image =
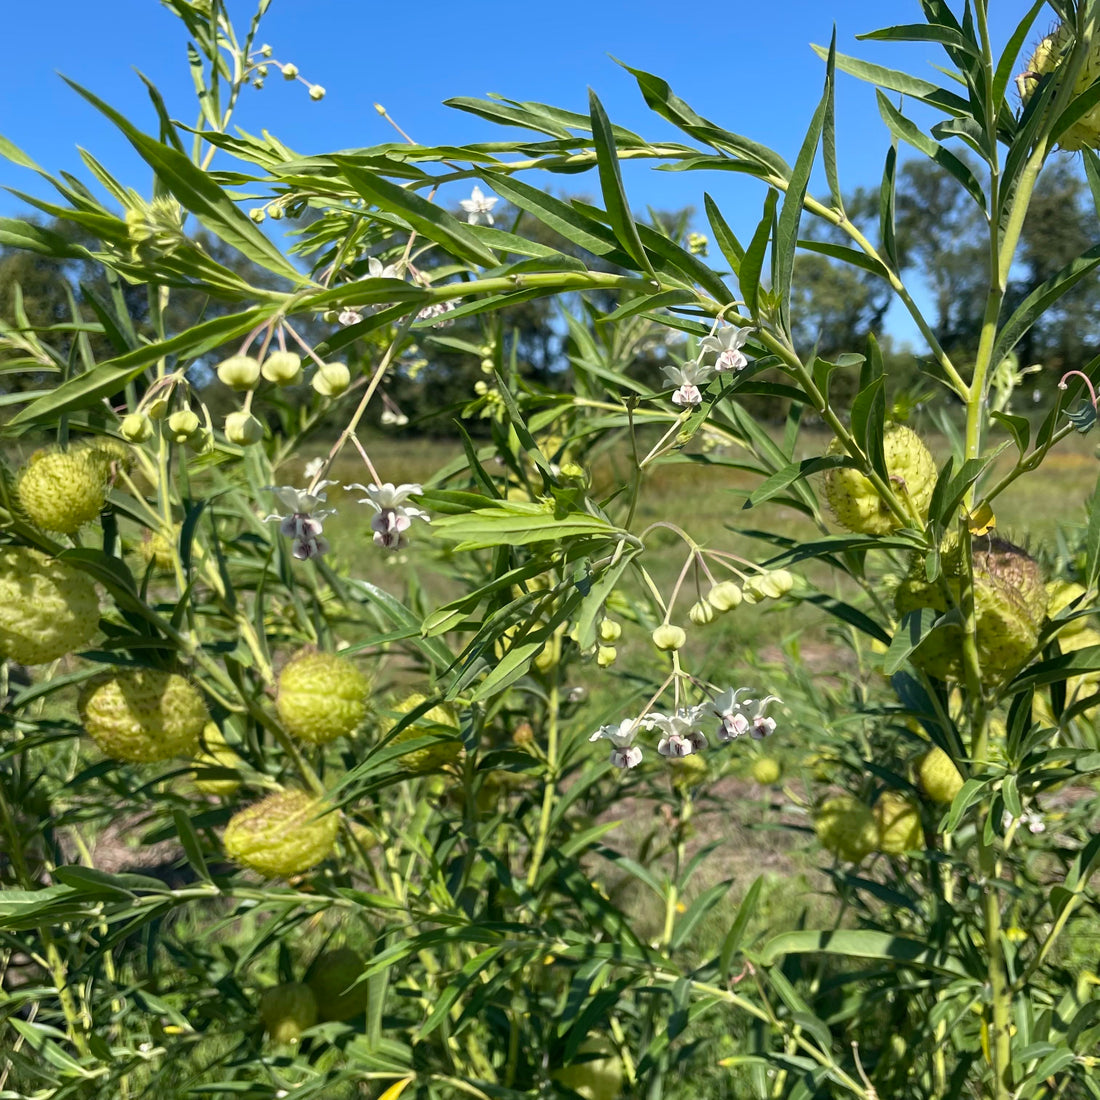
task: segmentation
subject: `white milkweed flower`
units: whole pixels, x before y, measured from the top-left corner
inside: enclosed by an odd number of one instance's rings
[[[376,257],[371,256],[368,260],[368,278],[381,278],[400,279],[401,276],[398,271],[397,265],[383,265],[381,261]]]
[[[469,199],[460,200],[460,205],[467,214],[468,224],[475,224],[479,223],[483,214],[490,227],[495,223],[491,212],[493,207],[500,200],[496,197],[487,197],[476,184],[473,188]]]
[[[408,544],[404,534],[409,528],[413,519],[420,519],[430,523],[430,516],[425,511],[405,503],[411,496],[423,492],[422,486],[414,483],[405,483],[396,486],[391,483],[365,485],[354,483],[344,487],[348,490],[357,489],[367,494],[358,502],[368,504],[377,512],[371,522],[375,543],[391,550],[400,550]]]
[[[264,518],[266,522],[280,520],[280,533],[292,539],[292,552],[295,559],[306,560],[320,556],[329,550],[329,543],[322,535],[323,520],[334,513],[334,509],[318,507],[327,500],[324,488],[336,482],[325,480],[312,487],[312,491],[301,490],[288,486],[268,486],[264,489],[273,493],[284,510],[284,514],[274,513]]]
[[[319,475],[325,465],[325,458],[317,456],[307,462],[303,470],[303,478],[309,483]]]
[[[739,371],[747,367],[748,361],[741,349],[751,332],[751,328],[739,328],[732,326],[725,326],[715,334],[703,338],[700,344],[701,354],[714,353],[716,358],[713,368],[719,372],[728,370]]]
[[[427,306],[420,310],[417,315],[418,320],[435,320],[435,327],[449,327],[454,321],[445,319],[445,315],[456,308],[456,301],[448,300]]]
[[[643,758],[642,749],[633,744],[634,736],[642,725],[637,719],[623,719],[618,725],[604,725],[589,737],[590,743],[605,738],[613,743],[609,761],[615,766],[625,770],[637,766]]]
[[[710,367],[702,364],[699,360],[689,360],[681,366],[665,366],[664,371],[667,381],[678,387],[670,399],[674,404],[682,406],[694,406],[702,403],[702,395],[698,385],[706,383],[713,371]]]
[[[1020,824],[1027,828],[1030,833],[1037,834],[1044,832],[1046,827],[1041,815],[1037,811],[1027,810],[1019,819]],[[1010,811],[1005,810],[1002,821],[1002,827],[1007,830],[1016,819]]]
[[[338,315],[338,323],[346,327],[359,323],[362,319],[361,314],[356,309],[350,308],[344,308]]]
[[[658,743],[658,751],[662,756],[684,757],[703,750],[707,747],[707,740],[700,727],[702,715],[702,707],[681,707],[673,715],[650,714],[646,720],[650,728],[657,728],[663,735]]]
[[[705,708],[719,719],[720,724],[716,736],[720,742],[729,742],[747,733],[755,740],[760,740],[776,730],[776,721],[763,713],[769,703],[779,699],[775,696],[767,696],[758,703],[751,699],[740,700],[739,696],[751,689],[745,688],[728,688],[719,695]],[[749,712],[755,706],[755,712]]]

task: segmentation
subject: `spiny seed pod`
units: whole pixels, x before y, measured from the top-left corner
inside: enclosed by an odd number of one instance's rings
[[[555,1070],[551,1074],[552,1078],[587,1100],[615,1100],[621,1095],[624,1081],[624,1072],[622,1062],[618,1054],[606,1041],[595,1039],[582,1042],[572,1064]]]
[[[1073,32],[1071,27],[1063,23],[1041,41],[1029,61],[1025,72],[1015,79],[1022,103],[1026,106],[1037,88],[1042,77],[1057,70],[1071,51],[1073,44]],[[1059,149],[1076,152],[1086,146],[1100,149],[1100,106],[1094,106],[1059,138]],[[1100,74],[1100,44],[1094,41],[1074,85],[1074,97],[1080,96]]]
[[[146,441],[152,436],[153,428],[150,418],[142,413],[132,413],[124,417],[119,429],[124,438],[133,443],[138,444]]]
[[[265,359],[261,369],[262,376],[267,380],[281,386],[287,386],[295,384],[300,380],[302,372],[302,358],[293,352],[279,351],[271,354]]]
[[[286,982],[265,991],[260,998],[259,1014],[271,1039],[276,1043],[287,1044],[297,1043],[303,1032],[314,1025],[318,1018],[318,1008],[315,995],[308,985],[300,982]]]
[[[246,391],[252,389],[260,379],[261,367],[259,362],[255,357],[244,355],[234,355],[222,361],[216,369],[219,380],[224,384],[238,391]]]
[[[725,612],[736,608],[742,601],[742,592],[740,588],[735,582],[727,580],[720,582],[712,587],[706,597],[708,603],[718,612]]]
[[[366,967],[362,958],[354,949],[345,947],[323,953],[315,961],[309,972],[308,984],[316,999],[320,1019],[327,1021],[343,1021],[359,1015],[366,1010],[369,997],[367,983],[358,981]]]
[[[233,749],[229,747],[220,728],[213,722],[208,722],[204,728],[202,735],[205,748],[195,759],[194,764],[201,768],[235,769],[242,763],[241,759]],[[241,783],[240,778],[195,778],[195,786],[201,793],[229,798],[239,790]]]
[[[892,791],[887,791],[880,796],[873,808],[873,814],[878,833],[876,848],[882,853],[896,855],[924,849],[924,838],[919,807],[912,799]]]
[[[344,363],[338,362],[332,362],[318,366],[311,383],[316,392],[324,396],[338,396],[346,391],[350,385],[350,371]]]
[[[265,876],[285,878],[302,873],[323,861],[334,848],[339,825],[339,814],[331,812],[326,801],[299,790],[289,790],[275,793],[233,815],[225,829],[223,843],[227,857]]]
[[[20,504],[30,520],[41,529],[72,535],[83,525],[97,519],[105,504],[108,490],[109,464],[96,452],[84,450],[72,452],[50,451],[37,455],[23,471],[16,486]]]
[[[664,651],[671,651],[678,650],[686,644],[687,636],[683,628],[671,624],[665,623],[654,630],[651,635],[652,641],[657,648]]]
[[[876,820],[870,809],[860,800],[850,795],[843,795],[829,799],[818,809],[814,819],[814,829],[819,841],[825,849],[850,862],[858,863],[876,847],[879,838]]]
[[[771,757],[759,757],[752,763],[751,773],[755,781],[762,785],[771,785],[777,783],[782,775],[782,767],[779,761]]]
[[[28,665],[43,664],[57,659],[85,645],[95,635],[99,620],[99,602],[93,582],[87,575],[34,549],[16,546],[0,547],[0,656]]]
[[[257,418],[251,414],[243,411],[237,411],[227,415],[225,419],[224,430],[227,441],[233,444],[241,446],[248,446],[260,442],[264,436],[263,426]]]
[[[917,771],[921,787],[931,801],[942,804],[950,804],[963,786],[964,780],[949,755],[936,745],[920,758]]]
[[[181,675],[153,669],[119,669],[89,682],[79,697],[78,710],[85,730],[107,756],[120,761],[146,763],[159,761],[178,756],[193,757],[208,716],[201,693]]]
[[[838,523],[849,530],[858,533],[882,535],[891,533],[903,525],[879,496],[870,480],[855,468],[840,467],[828,470],[825,475],[825,495]],[[937,473],[932,455],[916,433],[904,425],[892,425],[885,430],[883,444],[886,467],[898,496],[908,495],[914,511],[922,517],[926,515],[936,481]],[[826,451],[827,455],[844,453],[842,445],[835,439]]]
[[[401,767],[417,774],[428,773],[460,761],[464,751],[460,736],[458,718],[453,708],[448,704],[441,704],[432,708],[396,735],[391,744],[400,744],[433,734],[449,734],[450,739],[425,746],[402,756],[399,762]],[[417,709],[427,701],[427,696],[413,692],[392,709],[399,715],[406,715]],[[382,721],[383,737],[398,723],[390,718]]]
[[[300,652],[284,667],[279,678],[276,708],[284,728],[294,737],[315,744],[323,744],[356,731],[365,716],[369,682],[349,659],[326,653]]]
[[[1048,598],[1038,565],[1023,550],[997,538],[973,551],[974,604],[978,655],[984,673],[997,683],[1021,666],[1035,648],[1046,614]],[[913,663],[939,679],[959,679],[962,675],[962,625],[948,622],[933,629],[912,654]],[[944,613],[948,605],[941,585],[928,583],[923,574],[923,562],[917,561],[909,577],[895,592],[895,602],[899,615],[925,607]],[[957,602],[961,598],[963,566],[957,542],[948,542],[941,551],[944,581]]]

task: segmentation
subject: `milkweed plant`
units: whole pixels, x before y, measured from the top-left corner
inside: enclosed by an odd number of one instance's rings
[[[1100,201],[1100,2],[1036,1],[997,57],[983,1],[921,0],[922,21],[862,36],[942,49],[943,84],[820,48],[825,87],[794,161],[695,112],[658,76],[624,66],[669,139],[649,140],[611,122],[594,93],[587,114],[499,97],[448,102],[502,128],[500,141],[431,147],[410,140],[308,156],[232,124],[240,98],[281,77],[325,108],[325,90],[259,37],[267,0],[242,32],[219,0],[164,0],[185,27],[198,115],[178,122],[154,86],[133,120],[76,84],[151,169],[151,190],[139,195],[84,151],[85,178],[51,175],[6,141],[5,157],[50,185],[50,200],[18,192],[35,214],[0,221],[0,245],[51,262],[71,317],[35,327],[19,304],[1,330],[4,463],[0,489],[0,876],[0,1095],[7,1097],[645,1097],[1072,1098],[1100,1096],[1097,918],[1100,502],[1082,502],[1080,540],[1063,556],[1018,546],[996,529],[999,496],[1095,419],[1100,356],[1052,381],[1044,417],[1007,412],[1003,365],[1031,327],[1100,264],[1092,247],[1016,304],[1005,297],[1037,177],[1051,159],[1076,154]],[[989,278],[977,351],[965,359],[943,347],[902,269],[894,225],[895,176],[903,147],[964,189],[987,227]],[[933,435],[910,422],[876,336],[830,360],[795,339],[796,256],[806,250],[882,282],[920,334],[924,378],[959,430]],[[873,86],[888,134],[875,228],[848,217],[835,148],[834,81],[851,77]],[[633,214],[621,167],[628,160],[722,185],[731,171],[758,183],[762,216],[744,241],[705,189],[702,221]],[[799,916],[773,921],[768,874],[719,879],[713,870],[732,821],[786,830],[816,901]],[[473,365],[468,393],[435,409],[457,455],[431,470],[393,436],[409,423],[399,393],[436,385],[443,360]],[[836,675],[811,676],[792,652],[765,660],[763,643],[781,620],[829,630]],[[518,328],[534,302],[569,360],[555,380],[525,371]],[[689,465],[696,513],[721,520],[704,535],[662,514],[654,477]],[[765,738],[810,761],[796,777],[759,753]],[[751,411],[762,397],[783,409],[774,429]]]

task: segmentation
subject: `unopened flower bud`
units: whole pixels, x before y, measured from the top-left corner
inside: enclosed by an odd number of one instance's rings
[[[261,369],[262,376],[267,380],[281,386],[287,386],[299,382],[302,371],[302,362],[300,356],[292,352],[280,351],[271,354],[265,359]]]
[[[309,87],[309,94],[311,99],[315,101],[319,101],[324,98],[326,91],[324,87],[316,84]]]
[[[598,647],[596,659],[597,665],[601,668],[606,668],[614,664],[617,658],[617,648],[611,645],[602,645]]]
[[[153,400],[146,406],[145,411],[151,420],[157,421],[162,420],[168,415],[169,403],[168,399],[164,397],[160,397]]]
[[[251,210],[250,209],[249,216],[254,223],[261,224],[265,219],[266,215],[263,208],[258,207]]]
[[[705,625],[713,621],[717,613],[715,609],[710,603],[705,600],[701,600],[693,604],[689,611],[689,618],[692,623],[696,625]]]
[[[599,623],[597,629],[597,633],[600,640],[605,643],[611,643],[617,641],[621,635],[622,629],[620,624],[604,617]]]
[[[262,440],[264,435],[263,427],[259,420],[251,414],[243,411],[237,411],[226,416],[224,427],[226,439],[231,443],[242,446],[248,446]]]
[[[184,409],[173,413],[168,419],[168,430],[175,442],[180,443],[186,442],[199,431],[200,423],[199,417],[190,409]]]
[[[120,426],[120,432],[124,438],[133,443],[142,443],[152,436],[153,428],[149,417],[141,413],[131,413],[124,418]]]
[[[350,371],[344,363],[338,362],[319,365],[312,379],[312,386],[320,394],[324,396],[338,396],[347,390],[350,384]]]
[[[707,602],[718,611],[725,612],[736,608],[742,600],[742,591],[734,581],[722,581],[712,587],[707,596]]]
[[[651,635],[653,642],[658,649],[669,651],[681,649],[686,642],[686,633],[682,628],[669,623],[665,623],[654,630]]]
[[[583,467],[574,462],[566,462],[561,465],[560,470],[562,477],[569,479],[583,482],[587,482],[587,476]]]
[[[270,217],[274,220],[281,220],[284,216],[284,211],[282,206],[278,204],[273,204],[268,211]]]
[[[283,64],[281,71],[284,78],[290,81],[294,80],[298,77],[299,73],[297,66],[292,63]]]
[[[524,720],[519,722],[513,731],[512,738],[514,743],[521,746],[530,744],[534,742],[534,729],[529,721]]]
[[[254,387],[260,378],[260,364],[254,357],[243,355],[234,355],[222,361],[216,369],[220,381],[238,391],[245,391]]]
[[[495,368],[495,364],[493,359],[489,357],[485,357],[481,359],[480,367],[481,371],[486,374],[492,374]]]

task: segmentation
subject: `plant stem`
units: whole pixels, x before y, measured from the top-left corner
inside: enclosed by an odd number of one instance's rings
[[[550,820],[557,789],[559,760],[558,751],[560,693],[556,678],[551,684],[548,691],[546,724],[547,732],[547,744],[546,757],[547,779],[544,791],[537,836],[526,881],[529,888],[534,888],[545,852],[550,829]]]

